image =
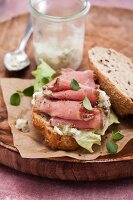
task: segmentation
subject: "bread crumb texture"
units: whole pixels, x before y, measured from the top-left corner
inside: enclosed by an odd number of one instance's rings
[[[133,63],[129,58],[114,50],[100,47],[95,47],[91,49],[90,49],[88,53],[89,61],[89,67],[93,70],[94,70],[97,76],[102,89],[110,96],[112,106],[117,113],[118,114],[122,116],[124,115],[133,114]]]
[[[133,63],[130,59],[123,55],[119,53],[112,49],[109,49],[97,47],[98,48],[94,48],[90,51],[89,56],[90,58],[97,67],[100,70],[110,79],[111,79],[114,85],[118,88],[126,95],[130,98],[133,99]]]
[[[39,114],[33,111],[32,112],[32,122],[34,126],[35,127],[39,130],[46,142],[48,146],[52,149],[57,150],[55,149],[68,150],[75,150],[80,147],[79,146],[74,138],[70,136],[64,135],[62,135],[62,136],[55,132],[52,127],[51,127],[49,122],[44,115],[44,117],[43,117]]]

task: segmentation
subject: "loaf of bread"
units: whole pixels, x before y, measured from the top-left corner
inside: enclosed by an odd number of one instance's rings
[[[107,94],[110,98],[111,104],[113,108],[118,115],[123,117],[124,116],[131,114],[133,114],[133,63],[130,59],[118,52],[112,49],[108,49],[100,47],[95,47],[91,49],[90,49],[88,53],[89,62],[89,66],[96,74],[100,86]]]

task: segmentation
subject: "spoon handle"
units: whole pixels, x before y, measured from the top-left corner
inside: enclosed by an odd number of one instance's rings
[[[28,22],[28,24],[25,31],[24,35],[21,41],[18,49],[22,51],[24,50],[29,39],[33,30],[32,28],[31,17]]]

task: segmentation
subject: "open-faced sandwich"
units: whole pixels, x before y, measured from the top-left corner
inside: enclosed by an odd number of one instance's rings
[[[33,108],[32,115],[33,125],[42,133],[47,144],[51,149],[71,150],[75,150],[80,147],[86,149],[90,152],[93,152],[93,145],[95,144],[100,145],[102,137],[110,125],[114,123],[119,123],[116,115],[111,111],[111,103],[113,108],[120,116],[124,116],[128,114],[133,114],[133,104],[132,100],[133,96],[132,89],[133,81],[132,77],[133,67],[133,63],[126,57],[111,49],[108,49],[96,47],[89,51],[89,67],[93,70],[79,71],[75,71],[71,69],[62,69],[56,78],[54,72],[49,66],[43,67],[44,63],[41,64],[37,70],[33,73],[36,77],[35,88],[35,92],[33,96]],[[121,73],[125,75],[122,77]]]
[[[116,115],[112,112],[110,108],[111,106],[109,98],[103,90],[101,90],[99,85],[95,82],[97,78],[92,70],[80,71],[75,71],[71,69],[62,69],[59,75],[52,80],[53,74],[54,76],[54,71],[47,67],[47,73],[41,64],[37,70],[33,73],[36,77],[35,88],[36,91],[33,96],[33,106],[32,117],[33,125],[42,133],[47,144],[50,148],[54,149],[71,150],[75,150],[80,147],[87,149],[89,152],[93,152],[92,148],[94,144],[101,145],[101,138],[105,133],[109,126],[114,123],[118,123]]]

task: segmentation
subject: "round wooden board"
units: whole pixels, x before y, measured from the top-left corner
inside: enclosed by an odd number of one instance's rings
[[[9,167],[25,173],[34,175],[56,179],[67,180],[73,180],[77,181],[86,180],[92,181],[93,180],[108,180],[120,178],[133,176],[133,149],[132,151],[133,141],[127,149],[118,154],[114,156],[110,156],[97,159],[89,162],[81,161],[73,159],[65,158],[37,159],[27,159],[21,157],[19,153],[14,151],[10,149],[8,145],[0,146],[0,163]],[[113,48],[123,53],[131,58],[133,57],[133,25],[132,21],[133,17],[133,12],[128,10],[121,9],[93,7],[89,15],[87,27],[85,43],[84,58],[80,69],[83,70],[88,67],[87,60],[87,55],[88,49],[92,47],[97,45],[109,48]],[[0,30],[1,34],[0,41],[0,63],[2,62],[4,53],[12,50],[16,48],[20,41],[25,28],[28,17],[29,16],[25,15],[13,19],[7,22],[0,24]],[[28,54],[31,60],[31,67],[20,73],[13,74],[6,71],[2,64],[1,64],[0,69],[0,77],[15,77],[30,78],[32,77],[30,72],[35,68],[35,63],[33,54],[32,43],[30,42],[27,49]],[[8,144],[12,144],[11,134],[7,135],[0,133],[0,141]],[[4,129],[1,125],[0,129]],[[0,104],[1,107],[1,101]]]
[[[80,181],[85,181],[106,180],[110,180],[127,177],[132,177],[133,175],[133,155],[118,155],[114,157],[109,157],[101,158],[91,161],[81,161],[73,159],[66,158],[62,158],[40,159],[32,159],[22,158],[19,153],[16,152],[8,149],[4,147],[0,146],[0,163],[14,169],[19,171],[25,173],[38,176],[45,177],[53,179],[67,180]],[[130,145],[133,145],[133,141],[132,144]]]

